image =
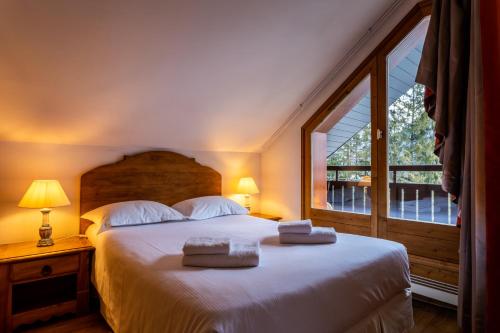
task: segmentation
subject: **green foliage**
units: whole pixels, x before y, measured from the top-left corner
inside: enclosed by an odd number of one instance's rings
[[[371,123],[359,131],[349,140],[345,143],[333,154],[328,159],[328,165],[371,165]]]
[[[438,159],[433,153],[434,145],[434,123],[425,112],[423,103],[424,88],[421,84],[416,84],[389,106],[389,149],[388,153],[389,165],[422,165],[439,164]],[[340,148],[328,158],[327,165],[371,165],[371,126],[369,124],[357,133]],[[417,183],[440,184],[440,172],[400,172],[397,181],[401,183]],[[346,178],[358,178],[361,174],[353,173]]]

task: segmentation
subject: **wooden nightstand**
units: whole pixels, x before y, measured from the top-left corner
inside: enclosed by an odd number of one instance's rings
[[[259,213],[251,213],[248,215],[252,216],[265,219],[276,221],[279,221],[283,218],[278,216],[265,214]]]
[[[28,242],[0,245],[0,332],[10,332],[19,325],[30,323],[40,320],[46,320],[55,315],[61,315],[67,313],[83,313],[88,310],[89,300],[89,272],[90,258],[94,249],[86,237],[75,236],[56,240],[54,246],[44,247],[37,247],[35,242]]]

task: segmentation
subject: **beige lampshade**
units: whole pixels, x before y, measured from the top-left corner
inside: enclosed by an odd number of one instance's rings
[[[60,184],[57,180],[34,180],[17,206],[25,208],[50,208],[70,205],[70,202]]]
[[[237,187],[237,192],[241,194],[255,194],[259,193],[259,190],[253,178],[251,177],[244,177],[239,180],[238,189]]]

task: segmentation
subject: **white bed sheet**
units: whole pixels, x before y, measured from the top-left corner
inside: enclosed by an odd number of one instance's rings
[[[171,222],[133,227],[114,228],[96,235],[96,228],[86,233],[96,246],[93,280],[101,299],[101,312],[115,332],[326,332],[367,331],[359,324],[365,322],[381,329],[383,316],[398,313],[398,318],[387,320],[390,330],[376,330],[382,332],[403,332],[413,324],[412,317],[408,258],[405,247],[392,241],[339,233],[336,245],[280,245],[278,241],[277,223],[248,216],[225,216],[202,221]],[[182,267],[182,244],[191,236],[220,236],[261,241],[261,258],[259,267],[242,269],[212,269]]]

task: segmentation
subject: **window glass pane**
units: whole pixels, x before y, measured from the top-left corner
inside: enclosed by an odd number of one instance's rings
[[[441,169],[438,158],[433,154],[434,142],[434,123],[425,112],[423,103],[424,89],[422,85],[415,83],[415,78],[429,21],[428,17],[416,26],[408,36],[390,53],[387,60],[388,76],[388,126],[389,132],[388,141],[389,185],[389,216],[393,218],[448,224],[456,224],[457,207],[441,188]]]
[[[368,75],[332,111],[328,117],[316,128],[312,135],[312,182],[313,186],[312,193],[312,204],[313,208],[368,214],[371,212],[371,117],[370,96],[370,78]]]

